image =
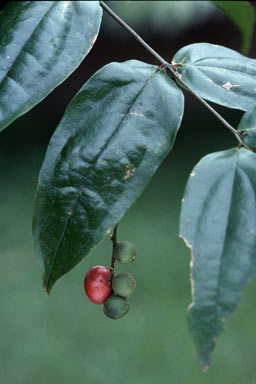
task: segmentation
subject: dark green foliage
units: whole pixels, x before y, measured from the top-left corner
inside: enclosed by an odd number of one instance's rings
[[[238,28],[242,36],[242,48],[243,54],[248,54],[251,45],[252,39],[255,20],[255,14],[253,6],[247,1],[214,1],[215,5],[221,9],[222,11],[226,13]]]
[[[143,191],[161,163],[172,148],[183,117],[184,102],[182,92],[174,82],[200,97],[224,106],[246,111],[238,127],[239,135],[207,102],[201,101],[236,137],[240,147],[205,156],[191,173],[184,196],[181,217],[181,235],[192,252],[192,301],[188,314],[189,327],[203,368],[209,367],[216,337],[223,331],[223,322],[236,309],[244,287],[256,272],[255,241],[256,227],[256,180],[255,176],[256,162],[256,104],[255,100],[256,80],[256,60],[248,58],[231,49],[207,43],[192,44],[180,49],[174,57],[171,67],[133,31],[132,33],[163,65],[159,67],[135,60],[119,63],[111,63],[102,68],[81,88],[68,107],[50,142],[40,174],[36,194],[33,227],[35,246],[43,271],[43,285],[48,293],[59,278],[74,268],[112,230]],[[102,13],[99,2],[79,1],[75,2],[59,1],[9,2],[0,15],[0,131],[36,105],[73,72],[91,49],[98,35]],[[113,278],[113,294],[104,304],[104,314],[113,319],[121,318],[129,309],[128,296],[132,294],[136,284],[130,273],[121,273]],[[254,10],[248,2],[232,2],[215,1],[216,5],[226,12],[239,28],[243,36],[243,52],[247,52],[250,46],[254,22]],[[126,241],[117,243],[113,234],[114,256],[111,260],[126,264],[134,260],[136,253],[135,245]],[[101,1],[102,7],[130,32],[132,31]]]
[[[183,94],[169,77],[155,66],[132,60],[122,63],[112,63],[99,70],[82,88],[71,102],[50,142],[40,174],[35,203],[33,231],[36,249],[43,269],[43,283],[49,293],[55,281],[74,267],[101,241],[110,229],[120,220],[131,205],[140,195],[157,169],[172,147],[183,116]]]
[[[22,2],[8,2],[0,16],[0,60],[1,64],[0,73],[0,130],[4,129],[13,121],[36,105],[69,76],[78,66],[91,49],[98,35],[102,14],[102,10],[97,1],[26,1]]]
[[[191,173],[186,189],[182,205],[180,232],[182,237],[187,245],[191,250],[192,260],[192,293],[193,301],[188,314],[189,327],[194,340],[201,363],[206,367],[210,365],[210,359],[216,338],[223,328],[223,321],[236,310],[243,289],[250,279],[255,276],[256,266],[256,256],[255,252],[256,242],[255,234],[256,230],[256,201],[255,197],[256,187],[255,171],[256,167],[256,154],[243,148],[239,149],[235,148],[229,150],[208,155],[201,160]]]
[[[205,99],[230,108],[240,109],[245,111],[255,105],[256,73],[256,60],[246,57],[231,49],[213,44],[203,43],[198,43],[186,46],[180,49],[175,55],[173,59],[173,63],[180,63],[177,69],[181,77],[191,88],[195,93]]]

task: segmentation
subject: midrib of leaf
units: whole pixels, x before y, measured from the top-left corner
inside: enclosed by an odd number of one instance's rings
[[[31,39],[35,33],[38,28],[39,28],[45,17],[47,17],[49,12],[53,9],[52,8],[58,5],[58,2],[55,2],[45,13],[39,22],[35,27],[29,37],[24,43],[21,47],[20,51],[18,54],[10,67],[0,82],[0,86],[2,84],[5,79],[9,76],[9,72],[11,71],[13,67],[16,63],[23,51],[23,49]]]
[[[228,227],[228,223],[230,215],[230,209],[232,201],[233,195],[233,190],[234,188],[232,186],[232,191],[230,199],[230,201],[227,218],[225,227],[225,231],[223,244],[220,257],[220,260],[222,260],[222,257],[226,240],[227,229]],[[189,242],[187,238],[181,234],[180,236],[191,250],[192,266],[194,263],[194,255],[193,257],[194,249],[195,245],[193,243],[197,240],[194,237],[194,241]],[[217,303],[219,295],[219,291],[218,286],[219,288],[220,273],[221,267],[221,263],[220,261],[219,269],[217,286],[216,291],[216,298],[215,302],[217,307]],[[200,213],[197,222],[195,233],[197,233],[199,228],[200,218],[204,214],[203,210],[205,205],[207,201],[207,199],[206,199],[203,204],[203,208]],[[195,293],[192,302],[190,306],[191,308],[196,302],[196,296]],[[210,191],[215,187],[215,185],[219,180],[218,178],[216,181],[210,189],[208,193],[208,195],[210,195]],[[233,186],[234,184],[236,170],[236,167],[234,167]],[[237,157],[236,163],[237,165],[238,155]],[[192,274],[192,278],[193,280],[193,276]],[[225,173],[224,176],[225,178]]]
[[[153,74],[149,76],[145,83],[135,97],[127,110],[121,119],[119,123],[113,133],[108,139],[95,158],[94,162],[92,163],[91,164],[90,168],[85,178],[89,178],[93,169],[104,152],[105,150],[116,135],[119,131],[125,118],[131,109],[138,98],[142,93],[145,88],[148,84],[151,79],[158,72],[154,72]],[[67,226],[69,222],[71,215],[68,215],[66,220],[64,224],[63,230],[58,243],[54,252],[53,260],[51,266],[49,274],[46,282],[45,287],[47,289],[52,273],[55,262],[57,255],[58,250],[63,240]],[[82,192],[81,188],[78,193],[77,197],[71,209],[74,212],[76,208]],[[73,262],[73,259],[78,256],[74,256],[70,262],[71,266]],[[86,183],[82,186],[85,187]]]
[[[243,130],[247,131],[256,130],[256,126],[254,127],[244,128],[238,130]]]

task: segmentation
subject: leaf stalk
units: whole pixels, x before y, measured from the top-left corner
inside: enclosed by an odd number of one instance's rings
[[[117,233],[119,222],[115,225],[113,232],[113,233],[110,238],[111,241],[113,245],[112,252],[111,266],[110,269],[113,276],[114,271],[115,259],[115,250],[118,244],[117,239]]]

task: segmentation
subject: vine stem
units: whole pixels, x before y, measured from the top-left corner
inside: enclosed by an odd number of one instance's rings
[[[165,60],[138,35],[127,23],[123,20],[109,7],[102,1],[100,0],[100,4],[105,11],[114,19],[126,30],[153,56],[166,68],[175,79],[179,83],[198,99],[227,129],[229,129],[236,138],[240,146],[243,146],[249,149],[243,142],[237,130],[230,125],[214,108],[198,95],[181,79],[178,73],[175,68],[175,65],[170,64]]]
[[[117,231],[119,223],[119,221],[114,228],[113,233],[110,238],[111,241],[113,245],[112,252],[111,266],[110,268],[112,275],[114,274],[114,270],[115,258],[115,250],[117,246],[118,242],[117,241]]]

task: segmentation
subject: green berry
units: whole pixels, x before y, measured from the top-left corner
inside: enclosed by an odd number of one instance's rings
[[[113,280],[112,287],[116,296],[117,295],[124,297],[128,297],[132,294],[135,289],[136,285],[136,282],[133,276],[129,273],[121,273],[117,275],[116,275]]]
[[[124,298],[119,296],[111,295],[104,304],[103,309],[106,316],[112,319],[118,319],[125,315],[128,311],[129,309],[129,305],[128,301]]]
[[[136,256],[136,249],[134,244],[128,241],[121,241],[123,242],[119,242],[116,247],[114,252],[114,256],[117,261],[124,264],[127,264],[133,261],[135,261],[134,260]]]

